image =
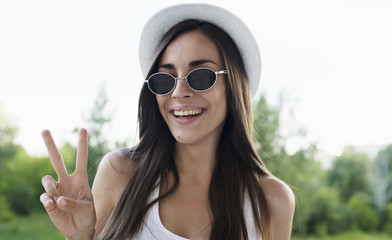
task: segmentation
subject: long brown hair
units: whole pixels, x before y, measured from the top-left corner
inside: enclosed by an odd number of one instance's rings
[[[268,171],[253,149],[252,136],[253,124],[250,91],[241,56],[236,46],[230,37],[223,31],[210,23],[188,20],[175,26],[164,36],[156,53],[155,62],[152,66],[148,75],[156,72],[159,59],[168,45],[174,38],[182,33],[192,30],[197,29],[211,38],[217,45],[222,55],[228,73],[227,77],[228,81],[226,85],[228,113],[218,146],[215,166],[209,189],[209,200],[212,211],[213,217],[209,239],[248,239],[247,227],[245,221],[243,208],[244,200],[244,192],[248,192],[252,207],[256,229],[262,235],[263,239],[269,239],[271,235],[271,229],[270,216],[267,202],[259,181],[262,176],[269,175]],[[121,198],[99,238],[104,239],[130,239],[137,234],[143,225],[146,214],[152,205],[172,194],[178,186],[179,178],[173,157],[175,141],[159,111],[154,93],[153,95],[145,84],[140,92],[138,121],[139,127],[139,143],[132,148],[125,151],[136,168],[135,174],[126,187]],[[167,179],[168,171],[174,172],[175,184],[170,190],[156,199],[149,201],[150,196],[155,188]]]

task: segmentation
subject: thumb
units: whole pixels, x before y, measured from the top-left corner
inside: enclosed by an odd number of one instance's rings
[[[64,196],[60,196],[57,200],[57,207],[62,210],[68,212],[83,214],[88,213],[86,214],[91,214],[91,213],[94,208],[93,203],[87,200],[77,200]]]
[[[73,214],[74,218],[75,224],[79,225],[80,228],[89,228],[94,225],[96,220],[96,216],[93,202],[86,200],[76,200],[68,197],[62,196],[57,199],[57,207],[63,211],[69,212]]]

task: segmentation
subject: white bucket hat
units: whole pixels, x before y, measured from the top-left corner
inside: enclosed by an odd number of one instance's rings
[[[155,53],[162,38],[170,29],[179,23],[188,20],[196,20],[210,23],[220,28],[224,31],[232,38],[240,52],[245,68],[246,73],[249,80],[252,96],[255,96],[259,84],[261,69],[261,59],[259,49],[256,40],[244,22],[232,13],[220,7],[208,4],[184,4],[176,5],[163,9],[152,16],[146,23],[141,34],[139,49],[139,59],[143,75],[147,76],[149,69],[153,63],[154,59]]]

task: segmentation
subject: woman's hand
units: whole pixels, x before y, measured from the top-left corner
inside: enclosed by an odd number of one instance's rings
[[[76,170],[72,175],[68,175],[63,159],[55,144],[50,132],[47,130],[42,131],[42,136],[47,148],[51,162],[58,176],[58,182],[55,181],[52,176],[46,176],[42,178],[42,184],[46,192],[40,196],[40,200],[54,224],[64,235],[68,239],[93,239],[96,220],[96,215],[93,200],[93,196],[88,182],[87,167],[88,156],[87,133],[86,129],[79,130],[79,138],[76,162]]]

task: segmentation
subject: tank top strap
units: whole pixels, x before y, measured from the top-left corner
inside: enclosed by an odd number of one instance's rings
[[[255,222],[255,218],[253,212],[253,210],[249,194],[248,190],[246,190],[244,194],[244,201],[243,212],[247,229],[249,239],[259,239],[261,240],[261,237],[256,228]]]

